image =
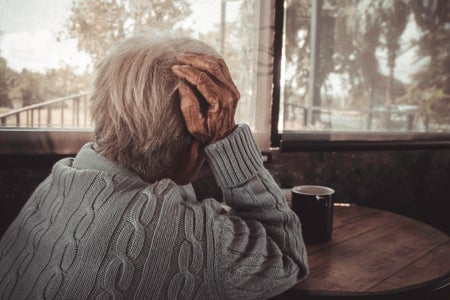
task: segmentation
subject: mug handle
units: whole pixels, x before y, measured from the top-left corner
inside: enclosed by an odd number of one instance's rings
[[[325,204],[325,206],[328,206],[329,202],[326,196],[316,195],[316,200],[319,201],[323,201]]]

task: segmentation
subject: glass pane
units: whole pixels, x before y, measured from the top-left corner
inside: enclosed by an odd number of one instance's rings
[[[271,98],[257,99],[256,86],[258,82],[259,36],[262,9],[259,1],[249,0],[180,0],[176,1],[164,0],[147,1],[143,0],[126,1],[94,0],[37,0],[33,1],[21,0],[12,1],[0,0],[0,120],[3,127],[89,128],[93,127],[89,115],[89,90],[93,75],[94,66],[102,58],[113,43],[134,32],[171,29],[173,31],[200,39],[211,45],[224,55],[234,79],[241,93],[241,99],[238,107],[237,121],[249,123],[255,131],[268,130],[257,127],[256,116],[258,106],[268,107]]]
[[[288,0],[286,4],[285,41],[282,83],[284,87],[280,128],[284,130],[371,132],[450,132],[450,25],[448,0],[424,0],[412,1],[390,0],[348,0],[334,1]]]

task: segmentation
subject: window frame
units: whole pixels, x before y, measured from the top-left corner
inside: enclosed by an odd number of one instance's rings
[[[0,155],[43,155],[52,154],[71,155],[77,153],[82,146],[88,142],[94,141],[94,131],[91,129],[59,129],[13,128],[2,128],[0,131]]]
[[[275,16],[274,49],[274,68],[272,109],[271,130],[271,147],[279,149],[286,152],[301,151],[371,150],[396,150],[419,149],[450,149],[450,133],[418,133],[410,132],[406,133],[396,132],[369,132],[309,131],[280,131],[278,126],[279,121],[281,90],[281,75],[282,65],[284,24],[285,10],[285,0],[275,0]],[[322,0],[312,0],[313,7],[317,7],[317,1],[324,1]]]

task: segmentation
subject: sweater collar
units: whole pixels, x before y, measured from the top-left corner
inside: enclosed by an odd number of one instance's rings
[[[72,166],[77,169],[91,169],[102,171],[113,174],[121,174],[127,176],[134,177],[138,177],[135,173],[124,167],[108,159],[102,155],[96,152],[93,148],[93,142],[84,145],[80,150],[74,159]]]
[[[93,148],[93,141],[84,145],[73,160],[72,167],[81,170],[94,170],[103,171],[112,174],[120,174],[124,176],[139,178],[141,181],[142,179],[133,172],[126,168],[108,159],[102,155],[96,152]],[[191,183],[183,186],[178,186],[184,198],[191,201],[196,201],[196,197],[195,192]],[[164,179],[164,181],[168,180],[174,184],[171,179]]]

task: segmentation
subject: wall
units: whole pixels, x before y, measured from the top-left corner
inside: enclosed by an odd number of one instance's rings
[[[282,188],[303,184],[316,184],[329,186],[336,190],[334,200],[338,202],[349,202],[370,207],[379,208],[409,216],[427,223],[450,235],[450,150],[441,150],[368,151],[360,152],[335,152],[273,153],[273,162],[266,165]]]

